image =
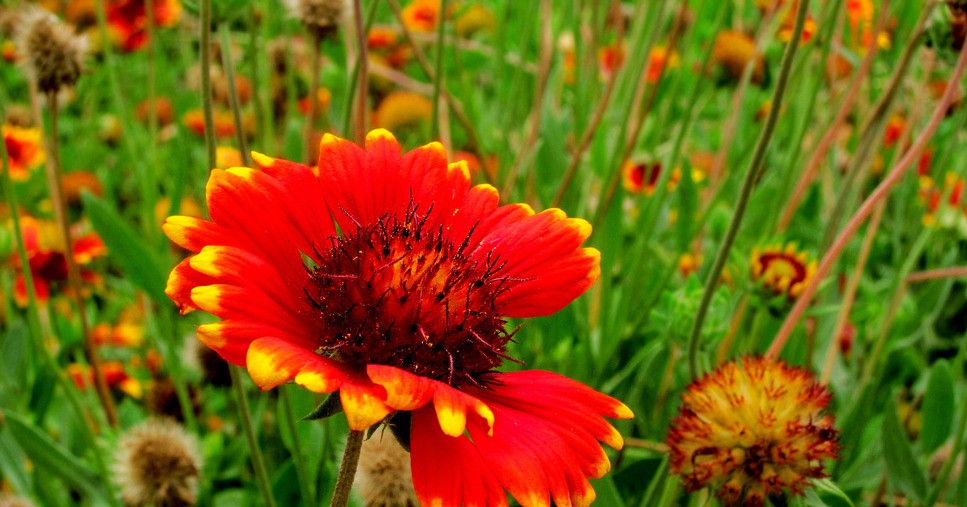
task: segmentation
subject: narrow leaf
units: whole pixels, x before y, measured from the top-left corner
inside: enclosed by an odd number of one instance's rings
[[[166,274],[161,264],[146,245],[144,240],[104,201],[86,192],[82,196],[85,213],[94,228],[106,245],[109,257],[117,264],[132,281],[158,303],[163,304],[168,301],[164,293],[166,282]]]
[[[921,502],[925,497],[927,490],[927,483],[923,471],[919,466],[897,415],[896,407],[888,406],[884,411],[883,433],[882,433],[884,452],[890,482],[907,496],[916,502]]]
[[[927,385],[923,400],[922,411],[922,429],[920,435],[922,449],[925,454],[931,453],[941,445],[949,438],[953,422],[955,401],[954,396],[954,377],[947,360],[939,360],[930,370]]]
[[[98,484],[97,474],[90,469],[83,461],[52,440],[49,435],[25,420],[18,413],[4,412],[4,422],[10,432],[21,448],[29,457],[37,469],[51,473],[71,485],[82,491],[89,497],[97,497],[104,498],[105,494]]]

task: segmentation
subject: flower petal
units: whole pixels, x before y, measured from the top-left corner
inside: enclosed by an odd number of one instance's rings
[[[312,386],[317,392],[328,393],[339,389],[347,377],[347,373],[342,370],[337,362],[324,358],[313,352],[284,340],[272,337],[264,337],[253,341],[247,351],[246,366],[254,382],[263,390],[268,390],[291,380],[298,375],[308,372],[312,374],[312,381],[306,383],[306,387]]]
[[[528,205],[517,204],[500,207],[479,224],[478,230],[481,234],[478,247],[474,254],[480,260],[492,255],[505,264],[499,275],[508,279],[508,289],[498,299],[498,305],[510,317],[529,317],[549,315],[559,310],[583,293],[600,276],[600,252],[591,248],[579,248],[591,233],[591,225],[584,220],[569,218],[560,209],[550,209],[535,215]]]
[[[450,441],[432,433],[436,430],[426,416],[427,407],[414,412],[411,442],[414,484],[421,501],[442,499],[444,506],[468,501],[465,491],[473,491],[482,499],[487,497],[480,493],[491,474],[522,506],[548,506],[553,501],[557,506],[589,505],[596,496],[587,479],[600,477],[610,469],[610,463],[598,440],[620,447],[620,436],[603,417],[631,417],[631,412],[621,403],[577,382],[549,372],[524,371],[496,374],[489,390],[475,389],[471,392],[488,406],[494,417],[492,432],[481,418],[470,418],[466,426],[470,438],[454,435]],[[451,465],[457,459],[474,464],[474,474],[459,475],[464,470],[450,471],[437,469],[420,461],[434,458],[441,448],[460,458],[449,457],[446,462]],[[419,474],[430,471],[443,477],[426,477]]]
[[[370,378],[385,389],[387,404],[397,410],[415,410],[427,404],[432,399],[437,415],[439,425],[445,434],[453,436],[462,436],[466,428],[468,413],[472,412],[485,421],[489,432],[494,420],[493,414],[487,406],[477,398],[441,382],[416,375],[394,367],[382,365],[369,365],[366,372]]]
[[[507,501],[503,488],[470,440],[462,436],[454,437],[444,434],[438,426],[434,412],[429,406],[413,412],[411,439],[411,464],[414,486],[420,503],[425,506],[443,507],[448,506],[507,506]]]
[[[225,233],[220,226],[209,221],[194,217],[186,216],[172,216],[167,218],[162,225],[162,229],[169,239],[181,247],[193,252],[198,252],[206,245],[214,244],[223,245],[229,245],[234,244]]]
[[[198,308],[196,304],[191,300],[191,293],[192,289],[200,285],[208,285],[215,283],[215,279],[211,277],[198,272],[191,267],[190,264],[192,257],[188,257],[175,266],[169,275],[166,286],[165,293],[174,301],[182,315],[186,314]]]

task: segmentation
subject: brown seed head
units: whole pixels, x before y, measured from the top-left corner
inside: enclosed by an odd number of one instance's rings
[[[366,507],[409,507],[418,505],[413,487],[409,453],[401,447],[394,436],[389,432],[379,432],[363,442],[355,482],[356,491]]]
[[[72,28],[62,22],[55,16],[44,9],[33,7],[22,12],[20,19],[21,27],[16,38],[16,44],[24,56],[25,65],[29,74],[35,81],[39,90],[43,93],[56,93],[62,89],[71,87],[77,82],[83,69],[83,60],[87,47],[87,41],[84,36],[76,34]]]
[[[300,21],[310,33],[320,38],[327,36],[336,30],[343,14],[343,0],[286,0],[286,5],[292,16]]]
[[[4,492],[0,492],[0,507],[34,507],[34,503],[27,498]]]
[[[189,434],[179,425],[169,420],[157,420],[151,419],[129,430],[118,443],[113,469],[116,474],[116,481],[122,486],[122,498],[128,506],[152,505],[168,507],[194,505],[197,498],[197,485],[201,462],[197,441],[193,435]]]

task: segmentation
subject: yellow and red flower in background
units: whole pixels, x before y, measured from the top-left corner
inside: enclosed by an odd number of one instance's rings
[[[733,80],[740,79],[748,65],[753,65],[751,81],[756,84],[764,84],[766,75],[766,69],[763,55],[756,46],[756,42],[749,36],[739,31],[722,31],[717,36],[713,46],[713,50],[711,58],[714,65],[721,69],[725,76]]]
[[[759,357],[747,357],[738,361],[728,362],[689,385],[683,396],[683,403],[667,438],[672,473],[681,476],[689,493],[708,486],[728,506],[764,506],[767,498],[787,492],[802,496],[811,479],[826,477],[822,460],[837,458],[839,447],[833,418],[825,413],[831,395],[825,387],[815,382],[813,375],[802,369]]]
[[[216,138],[226,138],[234,136],[236,132],[236,127],[232,111],[220,110],[213,113],[214,131]],[[182,120],[184,125],[191,131],[200,136],[204,136],[205,132],[205,122],[203,110],[195,109],[189,111],[183,115]],[[251,136],[255,130],[255,123],[254,116],[249,113],[243,113],[242,118],[243,131],[247,136]]]
[[[143,388],[140,382],[128,374],[123,364],[118,361],[106,361],[99,364],[100,369],[107,385],[111,389],[117,389],[133,398],[140,399],[143,393]],[[73,363],[67,366],[67,374],[78,389],[90,389],[94,384],[93,373],[89,365]]]
[[[440,6],[441,2],[438,0],[414,0],[402,9],[402,15],[403,23],[408,30],[416,32],[431,32],[435,30],[440,18]]]
[[[626,191],[633,194],[639,194],[652,195],[661,177],[662,165],[660,162],[635,162],[630,160],[625,162],[622,168],[622,182]],[[674,190],[681,178],[681,169],[675,168],[669,177],[668,184],[668,191]]]
[[[919,196],[921,201],[927,208],[922,220],[925,226],[932,226],[938,224],[938,217],[942,219],[941,223],[948,226],[963,226],[967,231],[967,204],[964,199],[965,181],[963,177],[952,172],[948,172],[945,176],[943,187],[939,189],[935,184],[933,178],[926,176],[920,176],[920,185]]]
[[[803,291],[816,272],[817,264],[815,260],[810,261],[809,256],[806,252],[799,252],[795,244],[789,243],[784,247],[780,244],[771,245],[764,248],[754,247],[751,258],[751,274],[753,281],[770,295],[783,296],[790,300],[796,299]]]
[[[23,128],[7,124],[3,124],[1,128],[9,164],[9,176],[16,181],[24,181],[29,179],[30,171],[45,161],[45,155],[42,144],[42,134],[39,128]]]
[[[318,176],[308,166],[253,153],[258,169],[213,170],[206,191],[211,221],[181,216],[169,217],[163,227],[169,238],[195,254],[174,267],[165,290],[184,313],[199,309],[222,319],[198,328],[198,338],[230,362],[246,367],[255,383],[265,390],[292,381],[316,393],[337,393],[351,430],[364,430],[391,418],[409,418],[412,474],[417,497],[425,505],[506,505],[506,491],[524,505],[588,505],[595,496],[587,478],[603,476],[611,466],[598,441],[620,449],[623,439],[605,418],[631,418],[628,407],[573,380],[545,371],[496,372],[508,354],[507,319],[551,315],[587,290],[600,274],[600,252],[581,246],[592,230],[589,224],[554,208],[537,214],[525,204],[500,205],[497,190],[488,185],[471,186],[465,162],[448,163],[443,145],[435,142],[404,154],[389,131],[373,130],[362,147],[328,134],[321,140]]]
[[[145,0],[108,0],[105,5],[106,18],[112,39],[123,51],[138,51],[147,45],[149,23]],[[181,5],[179,0],[154,0],[153,5],[152,21],[156,27],[169,27],[174,25],[179,21],[181,13]]]
[[[21,230],[38,303],[47,303],[54,288],[67,280],[68,270],[66,259],[66,249],[61,241],[56,224],[52,221],[37,219],[24,215],[20,219]],[[87,282],[95,282],[98,278],[97,273],[83,268],[96,258],[106,255],[106,247],[97,234],[92,232],[83,233],[82,227],[75,226],[72,235],[73,239],[72,248],[74,260],[81,268],[81,278]],[[21,307],[26,307],[28,303],[28,295],[26,283],[22,273],[18,273],[14,282],[14,300]],[[19,269],[20,264],[19,257],[13,256],[13,264]]]
[[[885,128],[883,142],[886,147],[892,147],[897,143],[907,128],[907,122],[905,117],[901,114],[892,114],[889,119]]]
[[[680,63],[680,59],[676,51],[669,52],[667,48],[659,46],[652,49],[649,57],[649,61],[646,73],[646,79],[651,84],[657,84],[663,72],[666,73],[671,69],[679,67]]]
[[[419,93],[407,91],[395,91],[390,93],[383,98],[373,114],[373,122],[376,126],[389,130],[397,130],[410,127],[416,127],[430,120],[433,110],[432,101]]]
[[[756,5],[763,14],[773,14],[777,13],[783,16],[778,37],[783,42],[787,42],[791,40],[794,27],[797,10],[799,5],[797,0],[790,2],[783,0],[756,0]],[[811,14],[807,12],[807,16],[805,22],[801,39],[801,43],[807,43],[811,41],[816,32],[817,27],[814,19]]]
[[[872,41],[874,36],[874,5],[872,0],[846,0],[846,7],[847,17],[851,32],[851,38],[853,45],[862,48],[868,47]],[[875,35],[877,45],[882,49],[889,49],[892,45],[890,34],[885,32],[881,32]]]

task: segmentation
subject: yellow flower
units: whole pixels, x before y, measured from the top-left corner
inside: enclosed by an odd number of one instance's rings
[[[824,412],[832,395],[805,370],[758,357],[748,357],[722,365],[713,372],[695,381],[687,388],[679,414],[673,421],[668,440],[672,473],[681,476],[689,492],[709,486],[726,505],[763,506],[766,498],[787,491],[795,495],[802,495],[809,479],[826,477],[822,460],[836,458],[838,454],[837,433],[833,426],[833,418]]]
[[[383,99],[374,114],[374,121],[376,126],[390,130],[398,130],[402,127],[416,126],[430,119],[433,110],[432,101],[421,95],[413,92],[397,91],[389,94]]]
[[[765,81],[765,65],[763,56],[756,47],[755,41],[746,34],[735,31],[723,31],[718,34],[713,47],[712,60],[716,65],[722,68],[727,76],[737,80],[741,77],[747,65],[754,61],[753,66],[752,83],[761,84]]]
[[[798,251],[795,244],[789,243],[783,248],[782,244],[771,245],[761,249],[757,247],[753,249],[751,260],[751,272],[753,280],[767,291],[775,295],[786,295],[790,301],[798,297],[815,274],[817,267],[816,261],[810,261],[807,253]]]

